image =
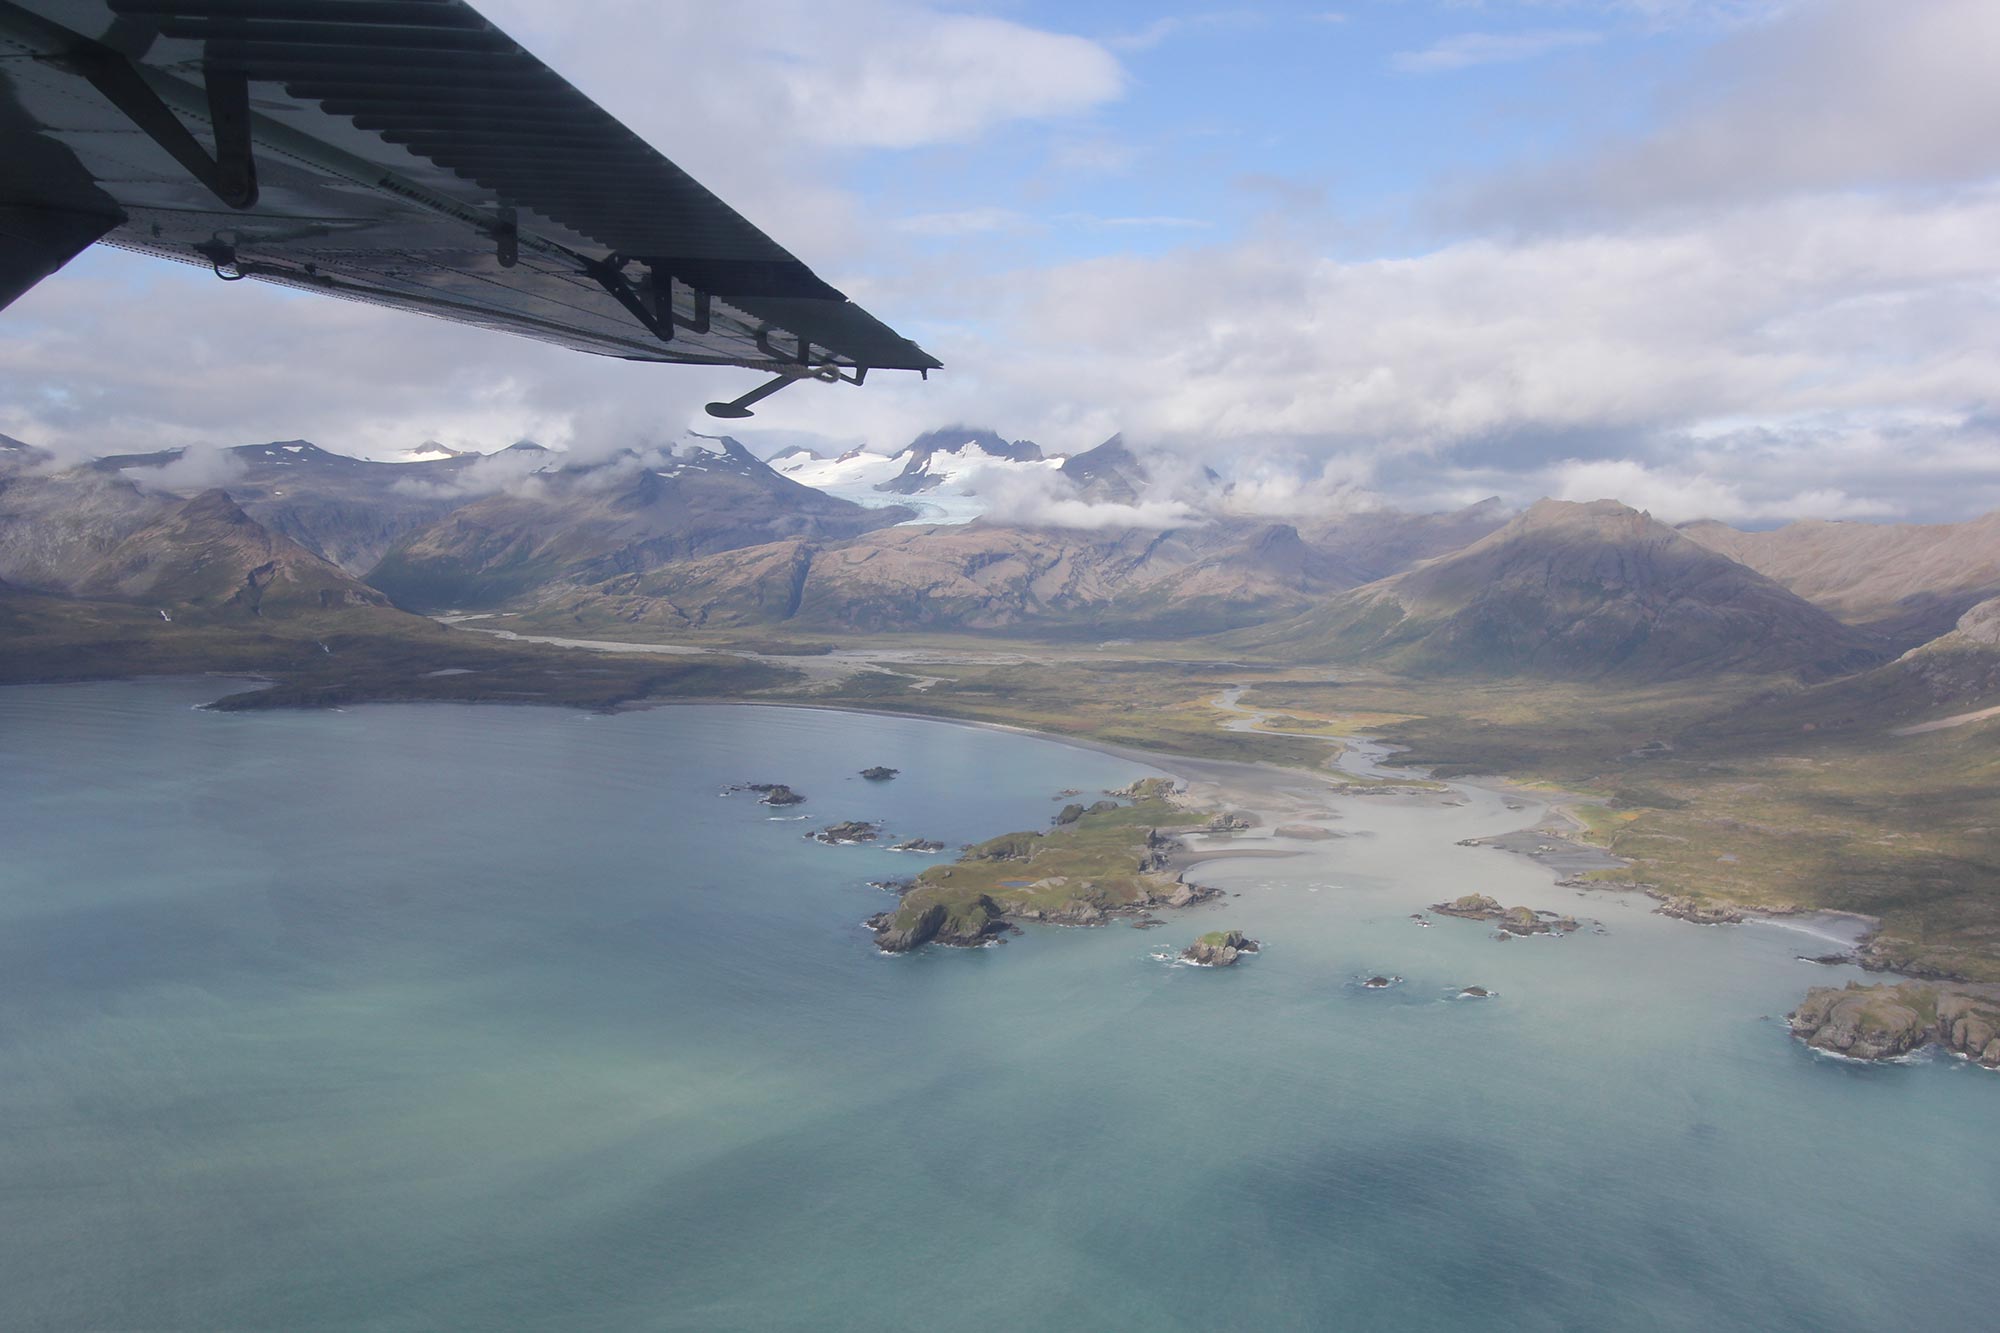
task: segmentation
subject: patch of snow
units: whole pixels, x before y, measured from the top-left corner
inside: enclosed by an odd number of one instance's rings
[[[690,431],[683,434],[673,450],[676,455],[685,456],[696,453],[705,453],[716,456],[727,456],[723,440],[719,437],[706,436]]]
[[[902,459],[855,449],[832,460],[797,456],[775,462],[773,466],[781,475],[832,496],[869,508],[879,508],[908,503],[907,498],[877,491],[875,487],[899,474],[905,464]],[[930,521],[970,521],[966,519],[943,520]]]
[[[976,441],[969,441],[953,450],[933,452],[922,470],[923,475],[936,479],[940,485],[956,485],[969,495],[982,477],[997,472],[1002,475],[1059,469],[1065,459],[1059,456],[1035,462],[1023,462],[990,453]]]
[[[974,440],[951,450],[934,450],[918,473],[931,483],[913,496],[876,489],[902,476],[911,460],[907,454],[887,455],[857,449],[834,459],[819,459],[801,455],[777,459],[772,465],[781,475],[836,497],[870,508],[905,506],[918,512],[903,525],[964,524],[983,516],[990,505],[979,493],[1001,479],[1061,469],[1062,457],[1026,463],[990,453]]]

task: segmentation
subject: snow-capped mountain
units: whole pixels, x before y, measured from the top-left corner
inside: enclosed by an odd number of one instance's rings
[[[671,479],[693,473],[731,474],[748,477],[767,476],[772,468],[732,437],[709,436],[689,431],[665,450],[665,457],[657,475]]]
[[[855,449],[828,460],[803,449],[793,449],[772,459],[771,466],[781,474],[800,483],[858,504],[877,507],[897,502],[895,498],[881,492],[878,488],[901,472],[904,463],[901,457]]]
[[[456,458],[475,456],[472,451],[457,450],[436,441],[428,441],[415,448],[403,451],[390,461],[404,463],[441,462]]]
[[[857,449],[827,460],[795,446],[773,457],[771,465],[782,475],[823,492],[872,508],[900,504],[918,511],[913,523],[966,523],[984,514],[991,490],[1028,475],[1060,472],[1064,456],[1045,457],[1039,447],[1030,441],[1007,441],[990,430],[952,427],[924,434],[892,455]]]

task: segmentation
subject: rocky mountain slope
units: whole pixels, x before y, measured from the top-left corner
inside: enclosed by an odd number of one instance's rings
[[[1125,529],[1094,531],[987,524],[905,525],[879,530],[843,543],[796,541],[735,551],[564,592],[541,603],[541,610],[583,625],[619,622],[714,628],[783,624],[816,631],[1001,630],[1092,636],[1191,637],[1293,615],[1373,575],[1374,563],[1359,553],[1376,539],[1386,551],[1428,556],[1460,545],[1468,528],[1486,531],[1488,518],[1373,514],[1355,520],[1363,532],[1351,536],[1338,520],[1322,520],[1310,542],[1294,524],[1245,519],[1213,520],[1164,531]]]
[[[1806,520],[1766,532],[1744,532],[1710,520],[1687,524],[1680,529],[1687,537],[1767,576],[1850,623],[1869,626],[1907,647],[1946,633],[1969,607],[2000,593],[2000,511],[1958,524],[1884,524]]]
[[[165,516],[175,504],[173,498],[145,491],[121,476],[86,467],[54,472],[24,468],[0,474],[0,578],[27,590],[63,595],[132,534]]]
[[[266,618],[367,608],[387,610],[390,602],[384,595],[288,539],[270,533],[235,504],[226,492],[216,489],[175,505],[156,521],[133,532],[84,571],[66,590],[74,595],[142,603],[172,609],[176,615],[221,618]]]
[[[1831,732],[1915,734],[1985,723],[1988,710],[2000,708],[2000,597],[1981,603],[1965,613],[1952,630],[1880,666],[1790,696],[1759,702],[1747,717],[1732,719],[1728,725],[1740,734],[1753,731],[1796,732],[1802,728]]]
[[[1364,661],[1432,673],[1669,679],[1718,672],[1784,672],[1816,677],[1857,669],[1880,659],[1876,642],[1763,576],[1612,500],[1584,504],[1544,500],[1472,546],[1345,594],[1300,617],[1236,635],[1232,642],[1300,661]]]
[[[1131,504],[1139,499],[1147,479],[1146,469],[1126,445],[1121,433],[1091,449],[1064,459],[1059,468],[1060,473],[1076,487],[1079,497],[1093,503]]]
[[[568,612],[592,618],[713,627],[789,622],[802,628],[870,631],[1031,628],[1039,633],[1074,628],[1093,635],[1170,633],[1178,637],[1244,624],[1305,604],[1340,583],[1288,524],[1216,524],[1163,533],[1131,530],[1096,533],[974,525],[894,527],[835,545],[791,541],[672,566],[644,578],[611,581],[563,604]]]
[[[1919,688],[1930,704],[1985,702],[2000,696],[2000,596],[1976,604],[1961,616],[1952,630],[1902,656],[1881,671],[1904,676]]]
[[[540,446],[525,441],[489,457],[432,447],[405,456],[411,461],[381,462],[349,457],[300,439],[224,449],[207,467],[185,469],[183,449],[103,458],[92,465],[99,471],[118,474],[151,490],[164,490],[186,498],[213,484],[225,487],[246,512],[276,534],[285,536],[356,575],[364,575],[404,535],[439,519],[468,500],[497,489],[543,465],[551,455]]]
[[[0,433],[0,477],[25,468],[45,465],[49,460],[49,456],[45,451]]]
[[[492,607],[529,594],[646,573],[670,563],[785,539],[836,541],[907,518],[910,512],[897,508],[867,509],[784,478],[733,440],[691,437],[673,452],[625,455],[599,465],[550,467],[499,493],[470,502],[399,540],[367,577],[402,605],[420,609]]]

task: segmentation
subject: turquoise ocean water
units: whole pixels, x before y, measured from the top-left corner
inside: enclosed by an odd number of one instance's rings
[[[999,948],[877,957],[859,921],[891,900],[866,882],[922,863],[881,849],[809,844],[801,832],[843,818],[956,843],[1046,821],[1057,789],[1117,787],[1152,769],[1021,735],[804,710],[688,706],[605,718],[534,708],[375,706],[331,714],[219,715],[193,710],[222,686],[190,681],[0,689],[0,1329],[1976,1329],[1992,1327],[2000,1078],[1949,1060],[1872,1069],[1811,1056],[1774,1022],[1807,987],[1850,975],[1793,961],[1827,945],[1782,927],[1696,928],[1650,916],[1643,901],[1553,888],[1546,870],[1455,840],[1532,821],[1475,788],[1460,809],[1347,802],[1339,840],[1313,861],[1214,862],[1198,875],[1237,894],[1152,931],[1035,929]],[[1499,944],[1474,922],[1415,928],[1407,913],[1468,889],[1599,918],[1607,933]],[[1230,972],[1172,966],[1153,956],[1218,925],[1246,928],[1267,952]],[[796,822],[719,788],[737,780],[787,781],[811,796]],[[904,770],[886,786],[853,776],[875,762]],[[1472,982],[1501,993],[1486,1003],[1448,998]],[[1354,984],[1378,970],[1404,979],[1384,992]]]

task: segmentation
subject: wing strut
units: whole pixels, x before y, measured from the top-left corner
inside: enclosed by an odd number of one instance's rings
[[[706,403],[705,410],[712,417],[731,419],[747,418],[753,415],[751,406],[807,376],[786,373],[778,375],[761,386],[731,401]]]
[[[824,364],[813,368],[781,373],[770,381],[733,400],[726,402],[709,402],[704,409],[710,416],[728,419],[738,419],[752,416],[751,406],[773,395],[790,384],[809,379],[829,383],[843,382],[859,385],[865,381],[868,367],[856,367],[850,372],[844,372],[839,366]]]
[[[259,194],[252,150],[247,77],[239,70],[225,70],[212,61],[204,61],[203,70],[215,148],[212,156],[160,97],[130,60],[108,47],[92,42],[69,53],[68,62],[130,121],[233,210],[254,208]]]

